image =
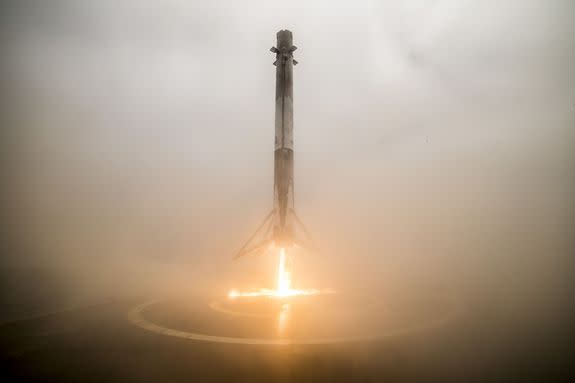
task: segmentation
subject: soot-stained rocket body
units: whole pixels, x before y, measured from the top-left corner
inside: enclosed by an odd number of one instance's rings
[[[258,229],[241,249],[236,257],[252,254],[258,254],[264,251],[271,245],[287,248],[297,245],[304,247],[311,247],[311,239],[303,224],[296,214],[294,208],[294,170],[293,107],[293,67],[298,63],[293,57],[293,52],[297,49],[293,44],[292,32],[286,30],[280,30],[277,34],[277,47],[272,47],[271,51],[277,55],[274,64],[276,68],[275,118],[274,169],[274,201],[272,210]]]

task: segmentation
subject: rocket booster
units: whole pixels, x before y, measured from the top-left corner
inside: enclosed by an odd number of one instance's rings
[[[277,33],[277,47],[272,47],[271,51],[277,55],[274,64],[276,68],[275,124],[274,178],[274,208],[276,212],[274,231],[274,240],[282,246],[289,246],[292,235],[291,222],[287,219],[290,209],[294,210],[293,160],[294,156],[293,151],[293,65],[298,64],[293,58],[293,53],[296,48],[292,43],[292,33],[287,30],[282,30]]]
[[[281,30],[276,34],[277,40],[277,46],[270,49],[277,56],[274,64],[276,68],[275,117],[274,168],[274,195],[273,208],[258,229],[240,250],[236,258],[250,254],[257,254],[262,252],[272,245],[277,247],[288,248],[296,245],[309,248],[313,247],[311,238],[301,221],[295,213],[294,204],[294,173],[293,110],[293,66],[298,63],[293,57],[293,53],[296,49],[292,40],[292,33],[288,30]]]

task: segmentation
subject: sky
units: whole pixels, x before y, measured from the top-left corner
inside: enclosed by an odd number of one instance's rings
[[[193,275],[233,269],[230,259],[272,206],[274,75],[272,48],[278,29],[292,30],[299,64],[294,70],[295,182],[296,209],[326,254],[309,262],[332,271],[363,270],[374,274],[395,264],[416,265],[427,270],[446,266],[472,268],[479,264],[489,269],[530,260],[524,272],[531,276],[542,265],[560,273],[572,249],[575,100],[574,2],[566,0],[452,1],[281,1],[79,0],[39,1],[4,2],[1,39],[5,50],[2,76],[4,169],[8,186],[1,192],[10,254],[1,261],[5,265],[55,267],[79,273],[78,279],[100,286],[141,264],[144,279],[168,266]]]

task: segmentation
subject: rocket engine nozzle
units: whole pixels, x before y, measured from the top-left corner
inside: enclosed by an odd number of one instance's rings
[[[284,227],[275,226],[274,229],[273,238],[274,242],[277,247],[289,248],[294,245],[294,231],[292,225],[284,225]]]

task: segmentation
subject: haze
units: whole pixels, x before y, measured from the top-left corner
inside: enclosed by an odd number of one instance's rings
[[[25,305],[30,294],[45,307],[53,308],[158,291],[168,285],[217,286],[225,292],[237,278],[262,278],[267,268],[251,269],[254,261],[231,263],[231,257],[268,211],[272,202],[274,83],[273,55],[269,51],[280,28],[293,30],[298,65],[295,69],[295,205],[322,249],[321,256],[301,260],[300,278],[330,287],[390,280],[435,281],[460,293],[470,290],[498,300],[496,307],[505,307],[511,299],[529,314],[549,310],[562,313],[571,291],[575,100],[574,3],[570,1],[234,1],[7,1],[3,7],[3,120],[2,142],[5,170],[3,200],[6,253],[1,262],[7,276],[3,293],[5,301]],[[14,316],[36,310],[34,305],[4,315]]]

